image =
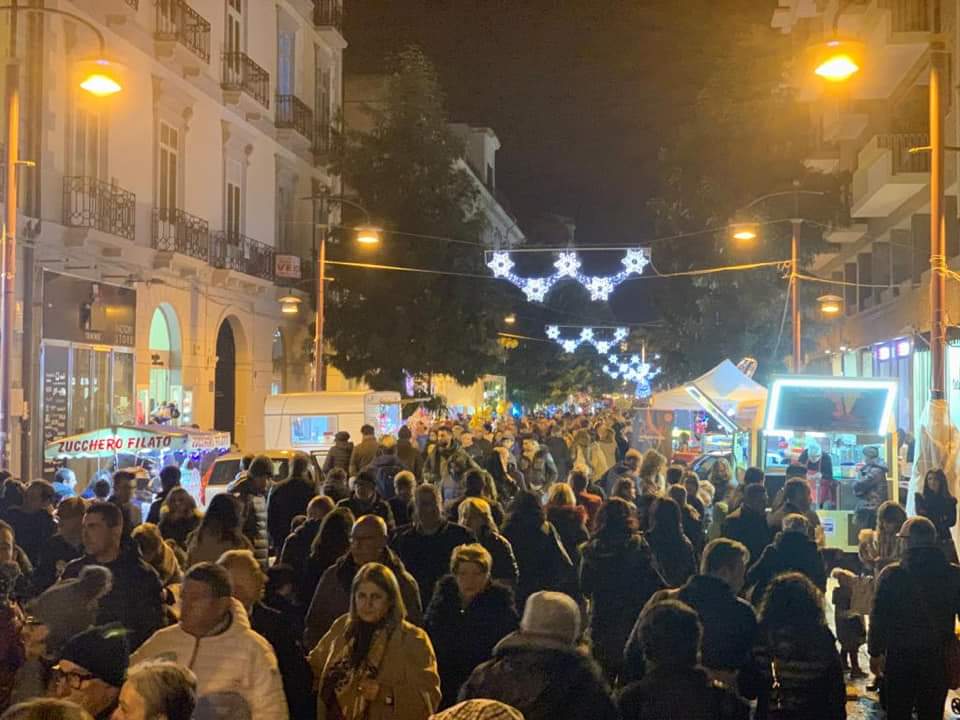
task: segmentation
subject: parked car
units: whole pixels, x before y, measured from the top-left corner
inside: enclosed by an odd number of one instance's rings
[[[200,496],[198,500],[204,510],[214,496],[225,491],[228,485],[233,481],[240,470],[240,464],[242,457],[247,453],[232,452],[219,456],[201,478]],[[273,461],[274,469],[274,480],[281,480],[287,477],[289,470],[289,461],[299,451],[274,449],[256,453],[265,455]],[[310,471],[313,481],[319,486],[322,477],[322,473],[315,457],[310,455]]]

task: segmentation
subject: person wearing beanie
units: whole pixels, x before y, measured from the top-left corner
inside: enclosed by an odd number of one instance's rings
[[[431,720],[524,720],[523,714],[513,707],[497,701],[484,699],[477,699],[462,702],[440,713],[431,716]]]
[[[376,438],[375,429],[372,425],[364,424],[361,428],[361,442],[354,447],[349,462],[349,473],[351,477],[355,476],[365,469],[374,459],[377,455],[379,445]]]
[[[117,624],[93,627],[72,637],[63,647],[59,661],[53,669],[57,697],[76,703],[97,720],[108,720],[117,706],[120,689],[124,682],[130,659],[129,647],[126,638],[127,632]]]
[[[494,649],[493,658],[475,669],[459,693],[461,700],[481,698],[496,700],[516,708],[528,720],[615,720],[619,717],[609,689],[598,665],[577,644],[580,634],[580,609],[572,598],[562,593],[543,591],[534,593],[527,599],[519,630],[505,637]]]
[[[397,441],[392,435],[386,435],[381,438],[377,455],[367,467],[376,477],[378,491],[382,498],[389,501],[396,495],[395,480],[396,475],[408,469],[399,458],[397,454]]]
[[[63,644],[72,637],[89,629],[96,621],[99,600],[111,590],[112,574],[105,566],[89,565],[81,569],[77,578],[64,581],[51,587],[27,604],[26,611],[36,622],[47,627],[46,647],[48,656],[56,656]]]
[[[338,431],[334,437],[334,445],[328,451],[322,469],[325,476],[333,469],[341,469],[346,473],[349,469],[350,460],[354,446],[350,439],[350,433],[346,431]]]

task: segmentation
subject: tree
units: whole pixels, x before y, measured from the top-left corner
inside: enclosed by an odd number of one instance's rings
[[[327,312],[329,335],[336,352],[329,360],[349,378],[361,378],[373,388],[400,388],[404,370],[449,375],[467,385],[497,365],[502,352],[496,342],[497,326],[506,309],[504,295],[493,280],[468,275],[487,275],[480,240],[484,221],[475,182],[462,162],[464,147],[449,127],[444,97],[434,66],[419,49],[410,47],[392,59],[383,103],[366,109],[374,125],[371,133],[349,132],[338,151],[335,166],[364,206],[386,226],[386,240],[368,262],[464,274],[458,276],[338,268],[333,307]],[[453,238],[456,244],[422,236]],[[349,252],[343,244],[338,254],[345,256]]]

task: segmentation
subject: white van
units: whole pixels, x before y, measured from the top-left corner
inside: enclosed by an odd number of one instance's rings
[[[348,431],[354,444],[360,441],[360,427],[366,424],[373,425],[378,437],[387,434],[396,434],[402,423],[400,396],[399,392],[383,391],[362,391],[358,392],[317,392],[280,394],[267,397],[265,403],[265,446],[280,447],[303,451],[315,456],[322,462],[334,442],[334,437],[338,431]]]

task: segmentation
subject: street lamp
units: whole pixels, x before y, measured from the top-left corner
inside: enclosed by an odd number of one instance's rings
[[[0,6],[0,12],[8,12],[10,16],[5,84],[5,101],[7,113],[6,147],[5,221],[3,230],[0,272],[0,467],[9,468],[10,462],[11,371],[12,337],[15,324],[15,304],[18,182],[17,167],[21,162],[19,157],[20,97],[20,63],[17,56],[18,22],[20,13],[42,13],[63,16],[86,27],[94,33],[98,41],[99,51],[97,58],[78,63],[80,87],[94,96],[105,97],[121,92],[122,84],[118,78],[118,66],[106,59],[106,43],[103,35],[97,27],[83,17],[67,11],[45,7],[20,7],[17,0],[12,0],[12,4]],[[28,297],[28,308],[33,301]]]
[[[828,294],[818,298],[821,313],[827,316],[837,316],[842,310],[842,306],[843,298],[836,295]]]
[[[367,245],[376,245],[380,243],[382,231],[380,228],[369,226],[361,226],[354,229],[356,242]]]
[[[862,64],[863,44],[857,41],[834,38],[823,44],[815,47],[814,73],[828,82],[835,83],[842,83],[848,80],[860,70]]]
[[[510,313],[504,317],[504,323],[511,326],[515,324],[517,319],[515,313]]]
[[[281,305],[281,313],[287,315],[295,315],[299,313],[299,306],[302,301],[300,298],[291,294],[278,298],[278,301]]]
[[[730,234],[733,239],[740,242],[751,242],[757,239],[758,235],[758,227],[756,223],[735,223],[730,226]]]

